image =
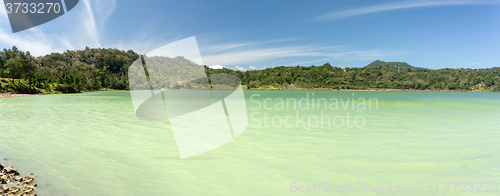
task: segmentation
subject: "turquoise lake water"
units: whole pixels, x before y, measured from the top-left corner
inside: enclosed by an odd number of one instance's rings
[[[180,158],[169,122],[154,122],[142,121],[135,116],[129,92],[96,92],[92,93],[19,97],[0,99],[0,163],[14,165],[24,176],[32,172],[37,174],[37,195],[294,195],[330,195],[334,194],[357,195],[378,195],[375,187],[382,187],[385,195],[407,195],[411,193],[398,192],[398,186],[407,187],[422,186],[422,191],[410,192],[414,195],[497,195],[495,183],[500,184],[500,93],[438,92],[323,91],[245,91],[249,121],[247,130],[243,134],[227,144],[207,152],[184,159]],[[322,185],[322,189],[312,189],[308,194],[307,185]],[[349,186],[364,186],[353,193],[352,188],[341,190],[341,188]],[[456,186],[452,182],[467,182],[466,189]],[[439,189],[437,193],[429,191],[429,186]],[[486,193],[486,182],[492,182]],[[472,189],[469,183],[480,183],[476,184]],[[372,186],[372,190],[366,189],[367,185]],[[450,188],[447,193],[447,181]]]

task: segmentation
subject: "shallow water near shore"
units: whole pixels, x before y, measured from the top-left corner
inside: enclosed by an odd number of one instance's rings
[[[335,192],[335,185],[346,185],[362,182],[372,185],[391,185],[393,193],[398,185],[422,185],[423,190],[412,195],[445,194],[444,182],[500,182],[500,93],[440,92],[321,91],[260,91],[244,91],[246,99],[250,125],[243,134],[232,141],[216,149],[185,159],[180,158],[169,122],[154,122],[142,121],[135,116],[129,92],[97,92],[78,94],[14,97],[0,100],[0,163],[13,165],[24,176],[32,172],[37,175],[37,195],[278,195],[297,194],[298,185],[321,185],[325,182],[333,184],[333,189],[322,190]],[[341,194],[360,195],[374,195],[379,193],[359,188],[358,192],[347,192]],[[439,193],[430,193],[427,185],[439,183]],[[457,195],[477,194],[452,189],[448,194]],[[484,193],[485,186],[481,195],[496,195],[490,185],[488,192]],[[316,189],[314,195],[331,195]],[[335,102],[333,97],[339,101],[336,109]],[[347,124],[348,115],[352,116]]]

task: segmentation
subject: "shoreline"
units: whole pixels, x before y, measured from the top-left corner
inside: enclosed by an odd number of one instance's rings
[[[103,92],[120,91],[127,91],[125,90],[97,90],[93,91],[84,91],[77,93],[63,93],[59,92],[55,93],[46,93],[28,94],[22,94],[9,92],[7,93],[0,93],[0,98],[18,97],[26,96],[43,95],[48,95],[65,94],[79,94],[95,92]]]
[[[396,91],[417,92],[456,92],[487,93],[498,93],[500,92],[492,91],[477,91],[471,90],[473,91],[455,90],[425,90],[403,89],[375,89],[367,90],[345,89],[326,89],[328,88],[322,89],[287,89],[267,89],[257,88],[254,88],[250,89],[243,89],[244,91],[249,90],[258,90],[281,91],[285,90],[296,91],[381,91],[388,92]],[[99,92],[122,91],[128,91],[126,90],[98,90],[94,91],[87,91],[76,93],[49,93],[27,94],[22,94],[7,92],[9,93],[0,93],[0,98],[20,97],[25,96],[44,95],[67,94],[79,94],[86,93]]]
[[[320,88],[304,89],[300,88],[294,89],[272,89],[256,88],[252,88],[250,89],[243,89],[246,90],[271,90],[278,91],[282,90],[299,91],[405,91],[412,92],[410,91],[421,92],[479,92],[496,93],[500,93],[497,91],[487,91],[467,90],[426,90],[406,89],[373,89],[367,90],[347,89],[338,89]]]
[[[25,94],[9,93],[0,93],[0,98],[4,98],[15,97],[30,96],[35,95],[40,95],[38,94]]]

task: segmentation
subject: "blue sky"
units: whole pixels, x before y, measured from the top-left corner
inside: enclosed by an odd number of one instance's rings
[[[385,61],[403,61],[415,66],[431,68],[483,68],[500,66],[500,0],[449,0],[365,1],[361,0],[339,1],[306,1],[284,0],[262,1],[258,0],[244,1],[225,0],[211,1],[196,1],[192,0],[174,1],[80,0],[79,4],[68,13],[54,20],[34,28],[13,34],[5,10],[0,10],[0,48],[9,48],[15,45],[22,50],[27,50],[36,56],[54,52],[62,52],[68,49],[83,49],[87,46],[109,48],[132,49],[139,53],[146,53],[163,45],[192,36],[196,37],[204,63],[210,66],[220,65],[233,69],[249,70],[276,66],[321,65],[327,62],[335,66],[352,67],[364,66],[377,59]]]

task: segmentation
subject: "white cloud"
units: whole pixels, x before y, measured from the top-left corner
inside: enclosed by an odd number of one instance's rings
[[[85,8],[80,14],[81,17],[80,20],[83,25],[83,29],[80,32],[82,33],[77,34],[84,42],[86,46],[95,47],[101,47],[100,33],[98,29],[102,29],[102,28],[106,23],[107,19],[111,16],[115,9],[116,5],[116,0],[83,0],[82,2]]]
[[[413,8],[420,7],[442,6],[451,5],[457,5],[478,4],[493,3],[493,1],[471,0],[423,0],[417,1],[409,1],[390,3],[381,5],[366,7],[337,12],[333,12],[314,18],[321,20],[327,20],[343,18],[360,15],[372,13],[392,10]]]
[[[277,47],[253,49],[254,48],[247,49],[243,49],[233,52],[221,52],[211,55],[202,55],[203,61],[207,64],[216,64],[233,65],[255,63],[274,59],[296,57],[312,57],[316,58],[319,57],[326,60],[330,59],[343,60],[374,60],[386,57],[408,54],[408,52],[394,51],[370,50],[349,50],[348,48],[336,47],[299,46],[295,47]],[[285,64],[292,63],[290,62]]]
[[[235,68],[241,71],[246,71],[246,69],[242,67],[238,66],[235,66]]]
[[[204,62],[208,64],[223,64],[230,65],[246,63],[255,62],[275,58],[297,56],[319,56],[323,55],[320,52],[310,51],[310,49],[302,47],[282,47],[278,48],[251,49],[234,52],[221,53],[213,55],[203,55]]]
[[[93,8],[94,8],[94,11],[100,20],[100,26],[104,26],[106,23],[106,22],[112,14],[114,11],[116,7],[116,0],[98,0],[93,2],[96,4]]]
[[[14,34],[10,31],[11,32],[0,32],[0,43],[4,43],[2,44],[5,45],[5,48],[10,48],[13,46],[15,46],[21,50],[25,51],[29,51],[34,56],[38,56],[48,54],[52,52],[63,51],[69,48],[73,48],[73,45],[66,38],[58,36],[54,34],[40,31],[36,28],[32,28],[24,31],[27,31]],[[49,34],[50,36],[45,36]]]
[[[207,51],[222,51],[226,50],[239,48],[247,46],[252,46],[266,44],[284,42],[288,41],[297,40],[301,38],[287,38],[285,39],[278,39],[274,40],[257,42],[237,43],[231,43],[219,44],[207,46],[206,45],[203,49]]]
[[[99,35],[97,31],[95,20],[92,7],[91,8],[91,4],[90,0],[84,0],[81,2],[85,5],[86,9],[86,14],[82,14],[82,21],[85,27],[85,29],[88,35],[90,35],[90,37],[94,43],[93,44],[98,47],[100,47],[99,39]]]
[[[258,69],[254,66],[249,66],[249,69],[252,70]]]
[[[225,67],[219,64],[215,65],[209,66],[207,66],[213,69],[221,69],[225,68]]]
[[[68,30],[62,34],[41,30],[45,28],[42,26],[35,27],[18,33],[12,33],[7,15],[3,9],[0,9],[0,18],[4,18],[0,24],[0,44],[1,48],[9,48],[15,45],[21,50],[28,51],[35,56],[45,55],[54,52],[63,52],[69,49],[82,49],[86,46],[93,47],[101,47],[100,38],[99,27],[102,27],[113,12],[116,6],[116,0],[83,0],[71,11],[76,13],[71,15],[78,17],[70,20],[54,20],[49,22],[54,23],[60,23],[60,26],[66,26]],[[71,17],[68,14],[61,17]],[[71,21],[70,23],[62,21]]]

